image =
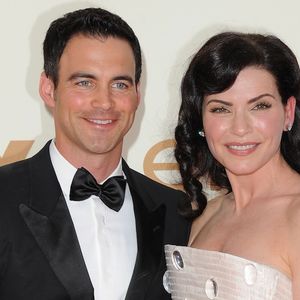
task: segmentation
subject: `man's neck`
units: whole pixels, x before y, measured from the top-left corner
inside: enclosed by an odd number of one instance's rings
[[[102,182],[114,172],[117,168],[120,163],[121,157],[121,149],[116,148],[112,151],[105,153],[98,154],[93,153],[89,153],[81,151],[77,148],[74,150],[67,151],[67,147],[62,147],[55,142],[55,146],[58,152],[71,164],[76,168],[84,167],[86,169],[93,175],[98,182]]]

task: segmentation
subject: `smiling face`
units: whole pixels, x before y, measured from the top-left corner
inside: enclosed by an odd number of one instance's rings
[[[283,130],[287,129],[289,125],[293,123],[295,99],[292,96],[288,101],[287,105],[283,106],[274,77],[270,73],[265,70],[253,67],[248,67],[241,71],[238,76],[232,87],[223,92],[206,96],[203,103],[203,121],[206,138],[209,148],[213,156],[225,167],[226,171],[238,175],[244,175],[251,174],[267,164],[271,164],[277,160],[280,156],[280,143]]]
[[[133,122],[135,113],[139,103],[139,90],[135,83],[135,61],[131,47],[126,41],[110,37],[102,39],[98,37],[90,37],[78,35],[71,38],[64,50],[59,63],[58,83],[56,89],[51,80],[42,73],[40,84],[40,93],[45,102],[53,112],[56,134],[56,145],[59,151],[74,165],[80,165],[89,157],[94,156],[99,158],[104,157],[109,160],[118,161],[121,154],[123,138],[130,128]]]

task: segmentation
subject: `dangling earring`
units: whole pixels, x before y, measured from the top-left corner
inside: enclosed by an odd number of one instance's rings
[[[201,137],[205,137],[205,133],[204,130],[199,130],[198,133]]]

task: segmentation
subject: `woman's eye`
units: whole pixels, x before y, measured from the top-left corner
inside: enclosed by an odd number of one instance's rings
[[[263,102],[261,103],[259,103],[252,109],[257,110],[262,110],[267,109],[271,107],[271,104]]]
[[[226,108],[224,107],[213,107],[215,108],[211,108],[210,111],[210,112],[215,113],[226,113],[230,111]]]

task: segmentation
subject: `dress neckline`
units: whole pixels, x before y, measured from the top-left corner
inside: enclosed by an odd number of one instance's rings
[[[174,248],[175,251],[175,249],[179,249],[182,251],[188,251],[196,253],[202,253],[210,255],[215,255],[220,256],[225,258],[226,257],[231,259],[236,260],[242,261],[246,263],[253,263],[253,264],[262,266],[275,272],[286,278],[287,280],[291,282],[292,281],[290,277],[277,268],[270,265],[266,264],[256,261],[246,258],[236,255],[230,253],[213,250],[202,249],[200,248],[196,248],[188,246],[167,245],[165,246],[170,246]]]

